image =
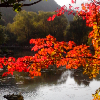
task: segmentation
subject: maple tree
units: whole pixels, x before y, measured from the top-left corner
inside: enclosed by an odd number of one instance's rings
[[[93,57],[92,55],[88,49],[89,46],[83,45],[76,46],[76,44],[72,41],[70,41],[67,43],[63,41],[61,42],[56,41],[56,38],[52,37],[54,36],[49,35],[45,38],[39,39],[32,39],[30,40],[30,44],[35,44],[35,46],[31,49],[39,52],[34,55],[36,56],[27,56],[20,58],[16,59],[12,57],[6,58],[0,58],[0,68],[3,68],[3,65],[7,66],[8,72],[3,73],[2,77],[3,76],[7,76],[9,74],[13,74],[14,71],[23,72],[21,71],[28,72],[29,74],[32,78],[35,76],[40,76],[41,74],[41,69],[46,69],[50,66],[48,65],[52,65],[56,64],[57,68],[60,66],[66,65],[66,68],[69,69],[73,68],[77,69],[78,67],[83,66],[84,72],[82,73],[88,74],[90,78],[95,77],[99,72],[100,67],[100,63],[99,58],[100,56],[98,52],[99,48],[96,43],[98,42],[97,38],[95,43],[95,41],[94,39],[99,37],[97,37],[99,28],[96,27],[100,24],[98,24],[98,19],[96,16],[98,15],[99,18],[99,11],[98,13],[99,6],[97,5],[93,6],[94,4],[94,2],[93,2],[89,4],[82,4],[82,11],[78,12],[77,10],[78,15],[83,17],[83,19],[86,18],[87,26],[91,27],[92,26],[93,26],[93,30],[94,31],[90,32],[89,37],[93,37],[92,42],[93,40],[93,45],[95,48],[95,54]],[[60,16],[66,12],[66,6],[64,6],[59,9],[59,10],[55,11],[58,13],[47,19],[49,21],[53,21],[56,16]],[[71,14],[75,15],[72,10],[68,12]],[[72,7],[70,4],[69,8],[71,9]],[[77,7],[75,7],[75,9],[80,9]],[[68,51],[70,52],[65,52]],[[90,10],[87,10],[88,9]],[[93,35],[94,34],[96,35]],[[65,55],[67,56],[64,56]]]
[[[81,66],[83,66],[84,71],[83,74],[87,74],[89,77],[90,78],[96,77],[99,73],[100,67],[100,28],[100,15],[99,8],[100,10],[99,1],[94,0],[90,3],[82,4],[82,10],[80,11],[78,11],[79,7],[75,7],[74,9],[78,9],[76,11],[78,14],[78,16],[82,16],[83,20],[86,19],[86,25],[90,27],[93,27],[93,30],[90,32],[88,37],[91,38],[92,38],[92,43],[94,47],[95,51],[95,54],[93,55],[90,53],[89,46],[84,45],[80,45],[78,46],[72,41],[70,41],[67,43],[63,41],[60,42],[56,40],[57,39],[50,35],[49,35],[45,38],[39,39],[41,38],[36,39],[32,39],[30,40],[30,44],[35,44],[35,45],[31,50],[37,51],[37,53],[33,56],[27,56],[16,59],[13,57],[5,58],[7,57],[1,58],[0,59],[0,68],[3,68],[3,64],[5,66],[7,66],[8,72],[4,72],[2,76],[6,76],[9,74],[13,75],[13,72],[16,71],[20,72],[25,71],[23,72],[28,72],[30,77],[33,78],[35,77],[33,76],[41,76],[41,70],[44,69],[48,69],[49,67],[49,65],[56,65],[57,69],[58,68],[61,66],[62,66],[66,65],[66,69],[76,69]],[[56,10],[58,11],[54,11],[58,14],[55,14],[47,19],[48,21],[52,21],[54,20],[56,16],[60,16],[66,12],[67,12],[67,8],[65,5],[59,9]],[[75,13],[73,13],[72,7],[73,6],[69,5],[69,9],[72,10],[67,13],[75,15]],[[94,96],[94,100],[95,100],[99,97],[98,93],[100,92],[96,92]],[[72,3],[74,3],[77,1],[72,0]]]
[[[89,79],[90,78],[98,76],[96,75],[99,74],[100,66],[100,4],[99,6],[100,2],[95,0],[91,0],[91,3],[87,4],[89,3],[84,3],[86,4],[82,3],[82,5],[81,3],[82,9],[81,11],[75,11],[79,14],[77,15],[80,16],[84,19],[82,20],[86,19],[86,25],[90,27],[93,27],[93,30],[90,32],[88,37],[91,38],[92,38],[92,43],[95,50],[95,52],[94,56],[93,56],[89,59],[87,60],[86,64],[83,68],[84,70],[83,74],[87,74],[89,75]],[[99,95],[100,91],[100,87],[99,89],[97,89],[95,94],[91,95],[95,98],[92,100],[99,100],[100,98],[100,93]],[[66,6],[62,6],[64,7],[59,10],[57,10],[57,16],[60,15],[60,16],[66,12],[67,10],[66,11]],[[52,19],[56,18],[53,16],[51,17],[50,18],[49,16],[48,21],[52,21]],[[74,0],[72,0],[72,3],[74,3]],[[74,12],[71,10],[72,11],[68,13],[70,13]],[[72,7],[70,4],[70,8]],[[76,9],[78,9],[77,7]],[[55,18],[52,18],[53,17]]]
[[[12,57],[6,58],[0,58],[0,68],[3,68],[3,65],[7,66],[8,72],[3,73],[2,77],[3,76],[7,76],[7,74],[12,74],[13,76],[13,72],[16,71],[20,72],[24,71],[25,72],[29,72],[30,77],[33,78],[35,77],[33,76],[40,76],[41,74],[41,69],[48,69],[49,65],[54,65],[55,63],[58,69],[59,66],[63,66],[66,65],[66,69],[72,69],[72,68],[76,69],[81,66],[84,66],[85,69],[87,69],[87,70],[83,70],[86,71],[83,73],[86,73],[90,75],[90,74],[91,73],[91,77],[99,72],[95,72],[93,68],[93,74],[91,71],[90,73],[88,71],[89,70],[91,70],[91,68],[89,69],[85,66],[88,62],[90,64],[93,57],[92,56],[92,55],[88,49],[89,46],[84,45],[76,46],[76,44],[72,41],[70,41],[67,43],[63,41],[61,42],[56,41],[56,40],[57,39],[50,35],[49,35],[45,37],[47,38],[39,39],[32,39],[30,40],[30,44],[35,44],[35,45],[31,50],[37,51],[37,53],[33,56],[27,56],[16,59]],[[70,52],[65,52],[68,51]]]

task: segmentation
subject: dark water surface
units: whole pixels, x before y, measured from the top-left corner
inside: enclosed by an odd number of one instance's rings
[[[91,100],[93,99],[92,94],[94,94],[96,89],[98,89],[100,86],[100,78],[95,79],[91,80],[83,76],[81,76],[82,74],[78,72],[78,74],[74,73],[73,71],[67,70],[60,75],[59,74],[51,75],[46,74],[42,76],[37,78],[31,79],[28,77],[19,76],[19,78],[9,77],[5,77],[7,78],[0,79],[0,100],[7,100],[3,98],[3,95],[11,94],[13,93],[17,94],[21,93],[24,97],[24,100]]]
[[[36,77],[33,79],[32,79],[29,77],[28,77],[27,73],[19,73],[15,72],[14,75],[15,76],[10,76],[2,78],[1,76],[2,74],[2,70],[0,73],[0,100],[7,100],[3,98],[4,95],[11,94],[17,94],[21,93],[23,95],[24,99],[25,100],[91,100],[93,99],[92,94],[94,94],[97,88],[98,89],[100,86],[100,74],[94,79],[90,79],[85,75],[82,74],[83,71],[82,68],[80,68],[76,70],[63,70],[63,71],[59,69],[59,71],[55,72],[43,72],[41,77]]]

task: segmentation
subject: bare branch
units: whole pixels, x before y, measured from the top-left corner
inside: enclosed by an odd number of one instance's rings
[[[38,3],[42,1],[43,0],[39,0],[33,3],[28,4],[24,4],[21,6],[30,6]]]
[[[3,3],[2,4],[1,2],[0,7],[13,7],[13,5],[9,5],[9,3],[7,2]],[[30,6],[38,3],[42,1],[43,0],[39,0],[33,3],[27,4],[22,4],[22,6]],[[18,1],[22,1],[24,0],[20,0]]]

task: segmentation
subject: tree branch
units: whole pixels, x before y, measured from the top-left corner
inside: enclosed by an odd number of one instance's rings
[[[43,0],[39,0],[33,3],[28,4],[24,4],[21,6],[30,6],[38,3],[42,1]]]
[[[0,7],[13,7],[13,5],[9,5],[9,3],[7,2],[3,3],[2,4],[1,2]],[[22,6],[30,6],[38,3],[42,1],[43,0],[39,0],[33,3],[27,4],[22,4]],[[20,0],[22,1],[24,0]]]
[[[71,58],[75,59],[81,57],[79,58],[84,58],[95,59],[100,60],[100,58],[93,57],[83,56],[84,57],[80,56],[76,56],[78,57],[64,57],[67,58]]]

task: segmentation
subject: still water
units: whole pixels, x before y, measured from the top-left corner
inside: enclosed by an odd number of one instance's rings
[[[93,99],[92,94],[94,94],[97,88],[98,89],[100,86],[100,74],[94,79],[89,79],[88,76],[82,74],[83,70],[84,69],[80,68],[76,70],[71,70],[59,69],[58,71],[54,72],[43,72],[41,77],[36,77],[33,79],[32,79],[29,77],[28,77],[27,73],[19,73],[15,72],[14,75],[15,76],[10,76],[2,78],[1,76],[2,74],[2,70],[0,73],[0,100],[7,100],[2,96],[9,94],[17,94],[21,93],[23,95],[24,99],[25,100],[91,100]]]
[[[18,76],[20,77],[16,77],[18,78],[8,76],[10,77],[1,78],[0,81],[0,100],[7,100],[3,98],[3,96],[9,94],[13,94],[11,93],[17,94],[21,93],[23,95],[24,99],[25,100],[91,100],[93,99],[92,94],[94,94],[96,89],[98,89],[100,86],[100,79],[99,75],[96,79],[91,79],[91,80],[87,77],[83,75],[81,70],[79,68],[78,72],[76,72],[72,70],[67,70],[61,73],[62,74],[56,73],[58,74],[49,75],[46,73],[40,77],[37,77],[33,79],[31,79],[28,77]]]

